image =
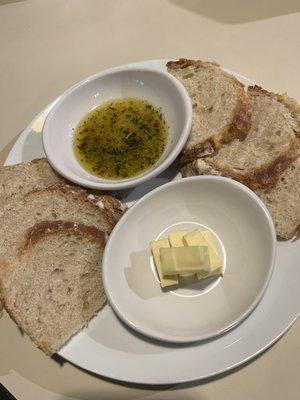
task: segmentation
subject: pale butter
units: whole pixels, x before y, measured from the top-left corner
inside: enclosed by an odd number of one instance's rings
[[[181,230],[179,231],[173,231],[169,233],[168,237],[170,244],[171,247],[180,247],[185,246],[185,244],[183,240],[183,237],[189,232]],[[190,276],[192,276],[195,274],[191,273],[183,273],[180,275],[186,277]]]
[[[194,274],[195,273],[200,272],[206,275],[210,273],[210,268],[209,251],[208,246],[183,246],[179,247],[160,248],[160,253],[161,269],[164,276],[170,276],[168,275],[178,274],[180,275],[188,273]]]
[[[185,245],[184,241],[183,243],[183,237],[189,232],[185,231],[173,231],[169,233],[168,237],[170,244],[171,247],[181,247]]]
[[[171,275],[167,277],[164,277],[162,270],[160,256],[160,249],[162,248],[166,248],[170,247],[169,240],[167,239],[164,239],[160,240],[151,242],[151,248],[156,268],[159,277],[160,283],[162,287],[166,287],[178,284],[178,279],[177,275]]]
[[[222,274],[222,262],[220,258],[217,253],[215,242],[212,233],[207,230],[205,231],[194,231],[186,234],[183,238],[183,242],[188,246],[208,246],[209,250],[209,256],[210,260],[211,270],[208,276],[212,276]],[[204,277],[202,272],[198,276],[197,274],[198,279],[202,279]]]

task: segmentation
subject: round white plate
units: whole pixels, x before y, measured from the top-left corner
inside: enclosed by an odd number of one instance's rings
[[[120,318],[130,327],[143,334],[155,339],[176,343],[186,343],[208,339],[230,330],[243,320],[256,307],[264,292],[272,274],[276,251],[276,234],[270,214],[259,198],[247,187],[231,179],[214,176],[194,176],[165,184],[146,195],[128,210],[113,231],[106,245],[102,265],[103,282],[109,303]],[[184,229],[192,231],[197,223],[204,229],[209,229],[215,237],[224,270],[223,277],[214,277],[200,281],[192,277],[181,280],[179,287],[161,288],[155,272],[151,268],[151,258],[150,242],[162,237],[167,238],[168,231]]]
[[[246,320],[226,334],[200,344],[180,345],[165,344],[153,341],[135,333],[120,322],[108,305],[91,322],[87,328],[77,334],[58,353],[67,360],[94,373],[118,380],[142,384],[173,384],[193,381],[219,374],[238,366],[259,354],[270,346],[284,334],[298,317],[300,308],[299,284],[300,278],[299,260],[300,256],[300,241],[278,243],[276,264],[268,287],[260,303]],[[39,114],[22,133],[16,142],[5,163],[7,165],[28,161],[36,157],[44,156],[41,139],[41,132],[45,117],[58,99],[56,99]],[[179,174],[171,168],[155,179],[124,193],[124,198],[129,205],[154,188],[173,179],[179,179]],[[126,67],[148,66],[165,70],[165,60],[153,60],[130,64]],[[247,86],[254,83],[235,73],[231,72]]]

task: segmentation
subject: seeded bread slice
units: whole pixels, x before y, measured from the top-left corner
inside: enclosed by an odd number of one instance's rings
[[[28,193],[21,199],[8,204],[0,215],[0,258],[5,256],[6,251],[15,244],[18,237],[27,229],[28,229],[36,223],[45,220],[49,221],[62,220],[69,221],[89,225],[93,225],[99,229],[109,234],[120,217],[123,211],[123,206],[118,200],[106,195],[102,196],[90,195],[83,189],[62,184],[58,184],[47,188],[34,190]]]
[[[14,200],[22,198],[25,194],[34,189],[42,188],[61,182],[65,182],[65,180],[56,173],[51,167],[45,157],[39,159],[35,159],[30,162],[17,164],[0,168],[0,213],[5,205]],[[0,302],[0,319],[1,317],[2,306]]]
[[[74,333],[86,326],[88,322],[103,306],[106,300],[101,278],[101,263],[105,240],[105,233],[95,227],[63,221],[46,221],[34,225],[21,236],[19,249],[17,253],[12,252],[6,262],[0,265],[0,289],[1,297],[7,312],[18,325],[45,354],[50,355],[58,351]]]
[[[292,164],[279,175],[276,185],[272,188],[256,189],[255,192],[265,204],[271,214],[276,230],[278,238],[287,240],[299,235],[300,231],[300,157],[298,157]],[[182,169],[182,173],[183,177],[197,175],[213,175],[226,176],[223,171],[217,170],[212,167],[203,159],[199,159],[194,162],[189,164]]]
[[[193,105],[193,124],[190,137],[183,151],[181,159],[181,163],[187,163],[201,156],[211,154],[223,144],[229,142],[235,138],[245,138],[250,128],[251,109],[251,105],[243,85],[236,78],[222,70],[219,65],[213,62],[194,61],[183,59],[176,61],[171,61],[167,63],[168,72],[181,81],[187,90],[191,98]]]
[[[39,159],[35,159],[30,162],[17,164],[0,168],[0,207],[15,199],[22,198],[27,193],[32,190],[47,187],[59,182],[65,182],[65,180],[56,173],[51,167],[45,157]]]
[[[252,109],[251,128],[246,138],[242,141],[236,139],[220,148],[218,153],[206,159],[207,164],[213,168],[245,184],[253,189],[261,187],[271,187],[275,185],[279,174],[286,168],[298,157],[299,151],[300,117],[299,119],[300,108],[295,101],[291,99],[286,95],[278,95],[267,91],[257,86],[248,88],[248,94],[252,104]]]

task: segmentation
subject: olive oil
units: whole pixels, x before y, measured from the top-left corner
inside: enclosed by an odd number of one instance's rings
[[[157,162],[164,150],[167,140],[167,125],[161,110],[144,100],[127,98],[108,102],[94,109],[84,117],[75,129],[74,142],[74,151],[78,161],[86,170],[95,175],[108,179],[122,179],[132,177],[144,172]]]

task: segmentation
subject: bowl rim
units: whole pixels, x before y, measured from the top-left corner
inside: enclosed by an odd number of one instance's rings
[[[149,67],[121,67],[117,69],[111,68],[90,76],[77,83],[65,91],[57,102],[49,112],[45,120],[42,132],[42,145],[48,161],[52,168],[69,181],[88,188],[104,190],[118,190],[131,188],[151,179],[162,173],[166,169],[175,161],[183,148],[189,136],[192,125],[192,101],[186,89],[181,82],[166,71],[162,71]],[[176,89],[183,103],[185,115],[185,123],[180,136],[174,148],[166,157],[164,161],[147,172],[125,180],[105,182],[106,181],[94,182],[76,175],[71,176],[65,171],[64,167],[56,163],[55,153],[52,149],[50,142],[50,125],[55,114],[62,104],[70,95],[79,90],[85,85],[91,82],[105,77],[111,75],[121,74],[127,72],[137,72],[153,73],[162,76],[171,82]]]
[[[220,176],[208,175],[202,176],[193,176],[166,183],[152,190],[136,202],[126,212],[118,222],[111,233],[105,246],[102,262],[102,277],[104,289],[109,303],[116,315],[132,329],[143,335],[152,339],[175,344],[191,343],[206,340],[212,339],[231,330],[245,320],[259,304],[267,288],[273,273],[277,254],[277,239],[274,224],[271,216],[267,208],[263,202],[253,191],[243,184],[230,178]],[[107,273],[108,269],[108,253],[113,242],[120,225],[126,223],[126,219],[130,217],[135,211],[135,209],[162,190],[165,190],[173,186],[178,186],[190,182],[196,182],[198,181],[208,181],[223,182],[242,191],[252,198],[264,213],[270,236],[271,254],[268,274],[262,287],[249,307],[237,318],[230,324],[224,328],[218,329],[214,332],[210,334],[200,335],[194,336],[187,339],[183,338],[176,338],[166,335],[156,335],[155,332],[147,332],[138,326],[123,313],[115,302],[111,293],[108,289]]]

